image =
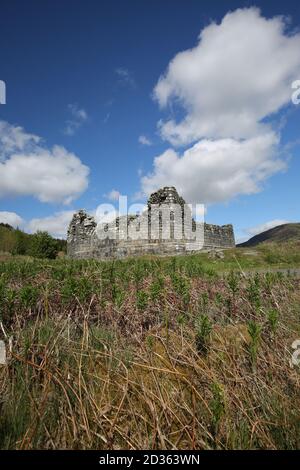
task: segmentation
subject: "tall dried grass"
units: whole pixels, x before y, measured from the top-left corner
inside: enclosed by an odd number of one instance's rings
[[[179,259],[126,261],[114,263],[55,261],[8,261],[0,266],[0,304],[3,330],[7,338],[12,337],[7,366],[0,367],[0,448],[24,449],[294,449],[300,446],[300,418],[299,369],[290,367],[292,341],[300,336],[299,313],[299,279],[274,273],[245,276],[239,272],[219,275],[203,266],[196,256]]]

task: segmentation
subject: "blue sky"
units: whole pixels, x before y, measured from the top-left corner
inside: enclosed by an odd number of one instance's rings
[[[246,238],[273,221],[299,221],[299,107],[286,98],[292,94],[291,82],[300,78],[300,49],[299,45],[300,7],[295,1],[275,2],[170,0],[74,1],[1,0],[0,8],[0,79],[6,83],[6,104],[0,108],[0,151],[0,218],[16,223],[31,231],[42,228],[62,237],[70,213],[82,207],[92,212],[101,202],[111,202],[112,190],[128,195],[130,200],[144,201],[146,193],[168,180],[180,188],[188,202],[205,202],[207,206],[206,222],[220,224],[233,223],[238,239]],[[223,36],[230,52],[222,68],[220,64],[224,58]],[[239,74],[249,66],[249,84]],[[260,33],[266,48],[254,41]],[[278,30],[280,22],[285,23],[285,31]],[[7,135],[14,140],[8,149]],[[241,45],[241,50],[235,54],[235,44]],[[172,59],[175,67],[166,72]],[[205,34],[198,44],[200,31]],[[52,179],[47,182],[48,168]],[[279,14],[286,19],[275,20]],[[246,36],[253,39],[249,46]],[[183,57],[177,54],[186,51]]]

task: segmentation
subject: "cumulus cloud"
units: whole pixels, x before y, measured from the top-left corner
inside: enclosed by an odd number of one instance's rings
[[[10,154],[25,150],[28,151],[37,144],[41,141],[41,138],[33,134],[26,133],[22,127],[18,126],[13,126],[8,123],[4,121],[0,121],[0,162],[4,160]]]
[[[28,223],[26,227],[29,232],[34,233],[38,231],[45,231],[49,232],[53,236],[59,238],[66,238],[68,226],[73,216],[74,211],[70,210],[71,211],[61,211],[49,216],[42,218],[34,218]]]
[[[119,198],[121,194],[120,193],[118,190],[113,189],[108,193],[103,196],[112,201],[117,201]]]
[[[16,227],[20,227],[23,225],[24,221],[19,215],[14,212],[2,211],[0,211],[0,223],[8,224],[16,228]]]
[[[284,17],[263,18],[259,9],[253,7],[229,12],[219,24],[212,23],[201,31],[198,44],[194,48],[178,53],[169,64],[165,74],[161,76],[154,90],[154,96],[162,109],[170,105],[174,116],[179,108],[184,111],[184,118],[178,121],[174,118],[159,122],[160,135],[174,146],[190,146],[182,153],[169,149],[154,159],[152,172],[141,178],[142,191],[146,194],[164,185],[175,185],[188,202],[209,203],[227,201],[240,194],[252,194],[262,190],[264,180],[287,167],[280,148],[280,136],[273,126],[270,118],[291,101],[291,83],[300,76],[300,34],[288,32]]]
[[[143,193],[148,194],[160,187],[174,185],[188,202],[197,203],[211,203],[229,200],[239,194],[252,194],[257,192],[261,189],[263,181],[276,172],[285,168],[285,164],[276,153],[278,138],[275,133],[271,133],[240,141],[230,138],[226,139],[212,140],[203,139],[187,150],[181,155],[172,149],[169,149],[154,159],[154,171],[141,179]]]
[[[57,145],[49,149],[41,145],[41,140],[39,137],[26,133],[24,129],[0,121],[0,197],[11,196],[33,196],[43,202],[69,203],[80,195],[88,186],[88,180],[89,168],[83,164],[78,157],[61,146]]]
[[[201,138],[248,138],[266,131],[267,125],[261,122],[265,117],[274,113],[291,101],[291,83],[300,76],[300,33],[288,34],[286,30],[286,21],[282,16],[268,19],[261,16],[259,9],[258,8],[239,9],[226,15],[220,24],[212,23],[201,31],[198,44],[194,48],[178,53],[170,63],[165,74],[161,76],[154,90],[154,95],[162,109],[168,104],[179,104],[186,113],[184,119],[178,122],[173,119],[159,122],[162,137],[175,145],[188,144]]]
[[[141,145],[149,146],[153,145],[152,144],[151,140],[144,135],[140,135],[138,139],[138,140]]]
[[[73,136],[80,127],[87,121],[88,117],[87,113],[84,109],[80,108],[79,108],[77,104],[69,104],[68,107],[69,111],[71,115],[71,119],[66,120],[66,125],[63,133],[69,136]]]
[[[254,236],[268,230],[278,226],[281,225],[289,223],[289,221],[288,220],[280,219],[275,219],[250,228],[246,229],[245,232],[250,236]]]

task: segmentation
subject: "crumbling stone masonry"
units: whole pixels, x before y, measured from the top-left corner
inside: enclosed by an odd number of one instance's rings
[[[68,257],[82,259],[89,258],[102,259],[121,258],[129,256],[138,256],[147,254],[162,255],[172,255],[195,252],[202,250],[221,249],[231,248],[235,246],[234,234],[232,225],[217,226],[204,223],[201,227],[202,238],[195,240],[186,236],[184,223],[185,219],[184,213],[185,201],[178,194],[174,187],[165,187],[150,195],[148,202],[148,210],[139,216],[135,215],[119,217],[114,221],[101,228],[101,234],[99,238],[99,227],[94,218],[82,210],[74,214],[73,218],[69,226],[67,239],[68,247]],[[167,206],[169,219],[166,232],[162,221],[162,212]],[[175,224],[174,212],[179,209],[182,215],[179,219],[183,223]],[[193,231],[201,226],[191,218]],[[139,237],[134,236],[138,233]]]

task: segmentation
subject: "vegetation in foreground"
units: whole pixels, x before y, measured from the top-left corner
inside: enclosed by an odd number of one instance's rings
[[[210,261],[203,255],[169,258],[143,258],[112,262],[16,259],[12,257],[0,263],[0,304],[2,335],[11,351],[8,355],[8,364],[0,367],[0,449],[142,449],[294,449],[300,446],[300,417],[299,368],[290,366],[292,342],[300,337],[299,314],[300,310],[299,279],[293,275],[276,272],[246,273],[249,263],[266,266],[266,256],[273,255],[268,261],[280,265],[281,248],[272,252],[260,252],[256,255],[243,256],[239,250],[226,253],[224,260]],[[286,256],[293,266],[297,266],[297,251],[286,249]]]

